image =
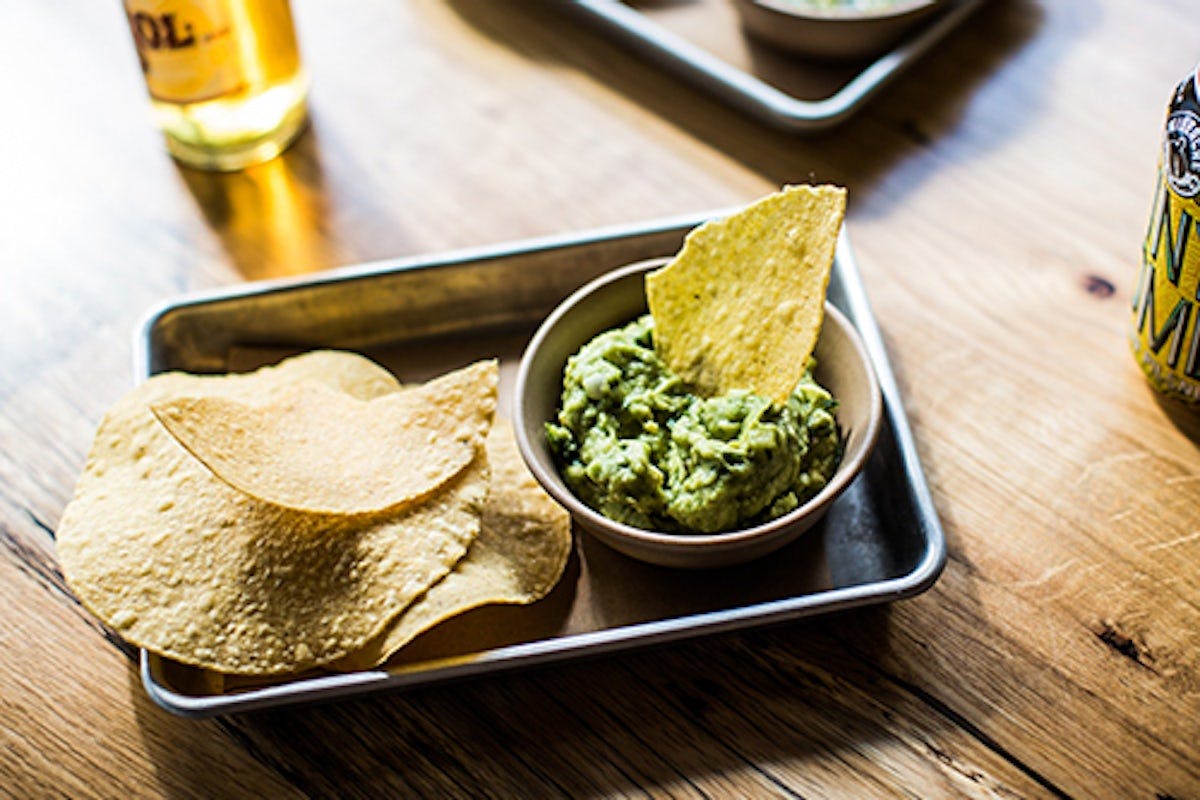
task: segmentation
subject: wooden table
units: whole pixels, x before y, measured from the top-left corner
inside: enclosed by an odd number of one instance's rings
[[[1125,332],[1168,94],[1199,56],[1200,21],[1189,3],[996,0],[849,123],[815,139],[775,133],[541,5],[484,0],[294,3],[304,56],[314,76],[311,129],[284,158],[237,175],[210,175],[177,168],[149,126],[137,62],[117,6],[72,1],[4,4],[0,18],[5,123],[0,126],[0,319],[0,665],[0,795],[37,796],[789,796],[822,797],[936,796],[1184,798],[1200,796],[1200,426],[1195,415],[1157,402],[1128,353]],[[932,591],[896,604],[454,685],[197,722],[163,713],[143,692],[130,652],[72,599],[55,561],[53,535],[102,412],[130,386],[131,329],[147,307],[182,292],[378,259],[689,213],[747,202],[788,181],[834,181],[849,187],[851,235],[898,377],[949,546],[949,564]]]

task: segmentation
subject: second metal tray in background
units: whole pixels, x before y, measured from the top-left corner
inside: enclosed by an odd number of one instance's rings
[[[918,27],[889,51],[871,61],[831,64],[801,59],[745,38],[729,0],[692,0],[682,3],[644,3],[638,10],[619,0],[568,0],[563,6],[582,19],[698,87],[780,129],[794,133],[813,132],[829,128],[848,118],[875,94],[963,22],[985,0],[954,0],[949,7]]]
[[[167,710],[186,716],[206,716],[381,690],[426,685],[444,680],[581,657],[685,637],[764,624],[902,598],[924,591],[937,579],[945,560],[944,540],[915,451],[894,378],[845,235],[839,243],[828,295],[859,329],[880,381],[885,405],[884,425],[865,471],[833,505],[820,525],[771,557],[735,567],[696,572],[655,567],[625,558],[577,530],[574,553],[562,582],[548,597],[531,606],[479,608],[429,631],[402,651],[386,668],[346,674],[311,673],[272,685],[217,685],[206,673],[142,652],[142,680],[151,697]],[[688,230],[718,213],[340,270],[304,279],[252,284],[179,299],[151,313],[137,334],[135,373],[143,377],[163,371],[219,372],[249,370],[293,352],[325,347],[359,350],[388,367],[403,381],[418,380],[485,356],[501,358],[501,413],[510,405],[514,366],[535,326],[568,294],[596,276],[624,264],[676,252]]]

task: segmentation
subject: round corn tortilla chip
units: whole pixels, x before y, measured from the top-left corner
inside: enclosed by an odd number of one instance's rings
[[[154,377],[122,398],[101,423],[75,494],[58,528],[57,548],[64,575],[80,601],[128,642],[184,663],[230,674],[284,674],[316,667],[360,649],[381,632],[387,623],[460,561],[477,533],[489,477],[485,458],[478,458],[429,500],[398,513],[364,519],[305,514],[258,501],[215,478],[162,428],[148,407],[178,396],[216,395],[245,401],[276,391],[292,379],[316,377],[365,397],[396,390],[396,381],[366,359],[314,354],[251,374],[214,377],[169,373]]]
[[[519,453],[510,425],[498,417],[487,439],[487,454],[491,469],[491,486],[483,510],[482,529],[461,562],[391,623],[383,634],[363,648],[329,666],[344,671],[367,669],[382,663],[422,632],[454,616],[486,604],[529,604],[545,596],[560,580],[569,558],[572,541],[570,515],[546,494],[527,469]]]
[[[487,433],[496,403],[498,364],[489,359],[403,391],[365,400],[311,381],[289,385],[274,392],[265,402],[247,403],[221,396],[180,397],[153,404],[152,411],[172,436],[223,481],[253,497],[285,508],[316,513],[359,514],[394,509],[430,493],[463,469],[474,458]]]
[[[654,326],[654,348],[673,371],[704,394],[719,395],[740,388],[783,403],[796,386],[816,343],[823,321],[825,295],[845,207],[845,190],[838,187],[789,186],[722,220],[708,222],[692,231],[677,256],[666,266],[646,276],[646,295]]]
[[[251,373],[202,376],[189,376],[197,379],[233,385],[248,381],[252,384],[254,393],[259,392],[259,387],[266,386],[269,391],[307,380],[314,380],[359,399],[368,400],[397,390],[401,386],[391,372],[360,354],[346,351],[316,350],[285,359],[277,364],[263,367]],[[254,399],[261,395],[248,392],[245,398]]]

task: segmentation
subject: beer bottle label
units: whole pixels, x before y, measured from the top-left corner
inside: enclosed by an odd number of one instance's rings
[[[1133,299],[1131,339],[1135,357],[1152,384],[1162,393],[1200,404],[1200,231],[1196,230],[1200,217],[1200,97],[1197,88],[1200,67],[1178,85],[1168,108],[1154,198],[1142,253],[1142,266]]]
[[[125,9],[150,95],[157,100],[175,103],[192,103],[213,99],[243,89],[244,81],[233,23],[226,3],[219,0],[124,0]]]

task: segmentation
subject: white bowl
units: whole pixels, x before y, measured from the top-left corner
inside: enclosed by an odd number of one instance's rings
[[[901,0],[883,8],[858,10],[851,8],[823,8],[785,0],[737,0],[736,4],[745,30],[752,36],[776,46],[804,56],[828,60],[848,60],[865,58],[880,54],[923,19],[944,5],[947,0]]]
[[[857,332],[837,309],[827,303],[825,320],[815,352],[817,367],[815,377],[838,401],[836,415],[844,437],[844,455],[832,479],[815,497],[786,515],[754,527],[715,534],[692,534],[644,530],[609,519],[582,502],[565,483],[548,443],[543,426],[556,418],[566,360],[597,334],[636,319],[647,311],[643,275],[666,262],[664,258],[625,266],[596,279],[569,297],[544,321],[523,354],[517,376],[514,427],[519,448],[533,474],[551,496],[565,507],[579,526],[613,548],[639,560],[670,567],[705,568],[743,562],[760,557],[794,540],[818,521],[831,504],[863,468],[877,437],[882,418],[882,401],[878,382]]]

